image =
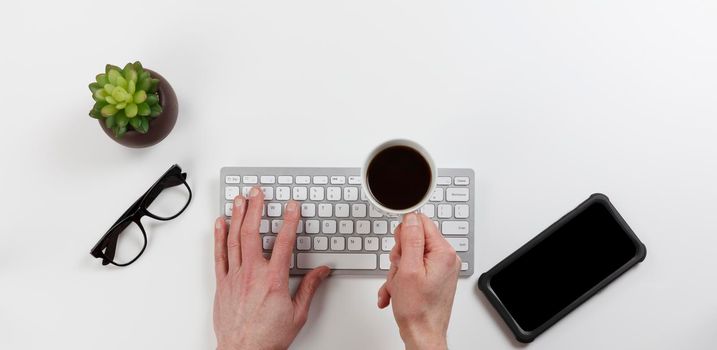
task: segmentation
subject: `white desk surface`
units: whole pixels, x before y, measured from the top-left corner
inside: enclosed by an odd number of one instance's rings
[[[0,150],[0,349],[208,349],[214,346],[211,312],[214,288],[212,265],[212,223],[217,214],[218,170],[225,165],[268,166],[358,166],[369,149],[387,138],[407,137],[425,144],[441,167],[469,167],[477,170],[476,270],[484,272],[594,192],[606,192],[648,249],[647,259],[538,338],[530,349],[714,349],[717,345],[717,204],[717,4],[713,1],[376,1],[313,0],[303,1],[140,1],[106,2],[88,1],[13,1],[0,5],[0,112],[3,128]],[[92,103],[87,85],[106,63],[120,64],[137,59],[168,78],[179,96],[180,114],[175,130],[164,142],[150,149],[132,150],[114,144],[87,115]],[[375,308],[380,280],[375,278],[331,278],[316,295],[308,322],[292,349],[398,349],[402,346],[390,311]],[[172,222],[149,225],[149,249],[135,265],[120,269],[104,267],[87,252],[109,225],[173,162],[185,168],[196,197],[186,213]],[[459,282],[449,333],[451,349],[507,349],[520,348],[476,288],[479,273]]]

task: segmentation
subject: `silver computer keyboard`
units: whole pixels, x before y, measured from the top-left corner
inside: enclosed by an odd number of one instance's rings
[[[240,193],[246,196],[252,186],[261,186],[265,196],[265,206],[260,228],[265,255],[270,255],[277,234],[281,227],[284,204],[291,199],[301,202],[301,221],[297,229],[297,241],[291,263],[290,274],[301,275],[318,266],[327,265],[334,269],[334,274],[367,275],[385,275],[390,267],[389,253],[394,245],[393,232],[401,219],[382,215],[369,204],[361,189],[360,168],[287,168],[223,167],[220,172],[220,211],[226,218],[231,217],[232,199]],[[462,259],[460,276],[471,276],[474,270],[474,172],[470,169],[438,169],[437,186],[428,203],[420,210],[433,220]]]

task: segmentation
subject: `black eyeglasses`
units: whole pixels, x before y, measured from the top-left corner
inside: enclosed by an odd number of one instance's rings
[[[102,265],[112,264],[118,266],[127,266],[137,260],[143,253],[147,245],[147,238],[145,229],[140,221],[145,215],[157,220],[166,221],[171,220],[179,216],[188,206],[191,200],[192,192],[186,181],[187,174],[182,172],[181,168],[176,164],[171,167],[136,201],[125,212],[102,237],[91,250],[91,255],[102,260]],[[121,255],[117,247],[121,243]],[[185,187],[176,187],[182,185]]]

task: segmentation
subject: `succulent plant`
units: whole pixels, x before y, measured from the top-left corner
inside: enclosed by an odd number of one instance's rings
[[[159,80],[151,77],[149,72],[143,69],[142,64],[138,61],[133,63],[127,63],[123,69],[112,65],[106,65],[105,73],[96,75],[96,81],[89,85],[95,104],[89,114],[93,118],[104,120],[105,126],[114,132],[115,137],[120,138],[129,130],[135,130],[141,133],[147,133],[149,129],[149,123],[151,119],[157,117],[162,111],[157,90]]]

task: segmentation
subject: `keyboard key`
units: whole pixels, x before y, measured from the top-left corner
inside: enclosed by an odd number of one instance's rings
[[[328,176],[314,176],[313,179],[313,183],[316,184],[328,184]]]
[[[270,229],[270,225],[269,220],[268,220],[265,219],[260,221],[260,225],[259,230],[260,233],[268,233]]]
[[[314,237],[314,250],[316,250],[323,251],[328,249],[328,238],[326,237]],[[302,255],[300,252],[299,256]]]
[[[363,201],[367,201],[367,197],[365,192],[362,189],[360,192],[360,199]]]
[[[425,215],[430,218],[433,218],[435,215],[435,206],[432,204],[426,204],[421,208],[421,212]]]
[[[311,238],[306,236],[299,236],[301,237],[297,237],[297,250],[304,250],[302,251],[310,250],[311,246]]]
[[[242,188],[242,194],[244,197],[248,197],[250,192],[252,188],[253,187],[247,186],[246,186]]]
[[[311,180],[311,177],[309,176],[296,176],[296,184],[310,184]]]
[[[442,233],[445,235],[465,235],[469,233],[469,225],[467,221],[444,221],[442,224]]]
[[[324,188],[322,187],[311,187],[310,190],[310,199],[313,201],[320,201],[324,200]]]
[[[379,263],[380,269],[385,270],[389,270],[390,268],[390,259],[389,254],[381,254],[379,257],[380,262]]]
[[[437,185],[451,185],[452,182],[450,177],[437,177]]]
[[[370,225],[371,225],[370,221],[364,220],[360,220],[356,221],[356,233],[361,234],[368,234],[370,231]]]
[[[319,220],[307,220],[306,223],[306,233],[310,234],[314,234],[319,233],[320,229],[320,224]]]
[[[452,206],[447,204],[440,204],[442,205],[438,205],[438,218],[451,218],[452,214]]]
[[[349,176],[348,179],[348,183],[353,185],[357,185],[361,184],[361,180],[360,176]]]
[[[373,224],[373,232],[376,234],[386,234],[388,230],[387,225],[388,225],[388,221],[374,221]]]
[[[469,268],[469,264],[467,262],[463,262],[462,261],[460,270],[463,271],[467,271]]]
[[[229,218],[232,214],[233,206],[233,202],[227,202],[229,203],[225,203],[225,216],[229,216]]]
[[[354,187],[346,187],[343,189],[344,193],[344,200],[349,201],[354,201],[358,200],[358,192],[359,194],[358,188]]]
[[[378,251],[379,247],[379,239],[376,237],[366,237],[364,240],[364,244],[365,250],[370,251]]]
[[[226,176],[225,179],[225,183],[228,184],[236,184],[240,183],[241,179],[240,176]]]
[[[318,216],[324,218],[331,217],[332,215],[332,205],[330,204],[324,203],[320,203],[318,206],[319,210],[318,211]]]
[[[464,252],[468,251],[468,247],[469,243],[468,238],[446,238],[446,239],[453,247],[456,251],[457,252]]]
[[[269,203],[267,206],[267,216],[270,217],[280,217],[281,215],[282,207],[280,203]]]
[[[367,270],[375,270],[377,266],[376,255],[374,254],[364,254],[316,253],[297,253],[297,267],[301,269],[312,269],[319,266],[326,265],[333,269],[344,269]]]
[[[330,180],[331,184],[340,184],[342,185],[346,183],[346,177],[344,176],[331,176]]]
[[[392,237],[383,237],[382,240],[382,245],[381,249],[384,251],[391,251],[391,250],[395,244],[395,239]]]
[[[225,199],[228,200],[233,200],[238,194],[239,196],[239,187],[232,186],[228,186],[226,187],[225,188]]]
[[[356,251],[361,250],[362,245],[361,240],[361,238],[357,237],[349,237],[348,242],[348,250],[352,251]]]
[[[277,234],[279,233],[281,229],[283,224],[283,220],[272,220],[271,225],[271,232],[275,234]]]
[[[390,233],[393,234],[394,234],[396,229],[400,223],[399,221],[391,221],[390,226]]]
[[[256,176],[243,176],[242,180],[244,184],[256,184],[258,181],[258,177]]]
[[[283,201],[287,201],[291,198],[290,195],[291,189],[288,187],[276,187],[275,192],[275,196],[276,200]]]
[[[276,237],[274,236],[264,236],[262,240],[263,242],[263,249],[266,250],[272,250],[275,242]]]
[[[444,189],[442,188],[435,188],[430,198],[430,201],[434,202],[438,202],[443,201],[444,197]]]
[[[344,234],[352,234],[353,232],[353,221],[349,220],[341,220],[339,223],[339,233]]]
[[[341,188],[337,187],[328,187],[327,190],[327,194],[326,196],[327,200],[332,201],[337,201],[341,199]]]
[[[307,199],[307,188],[305,187],[294,187],[293,190],[293,199],[298,201],[302,201]]]
[[[470,181],[469,177],[455,177],[454,182],[455,185],[469,185]]]
[[[335,234],[337,229],[335,220],[324,220],[322,223],[322,233],[327,234]]]
[[[302,203],[301,206],[301,213],[302,217],[314,217],[316,214],[316,208],[315,204],[311,203]]]
[[[332,237],[330,243],[331,241],[331,250],[336,251],[341,251],[345,249],[345,238],[343,237]]]
[[[448,188],[446,192],[446,200],[450,202],[465,202],[469,200],[469,189],[467,188]]]
[[[293,177],[291,176],[278,176],[278,183],[281,184],[291,184],[293,181]]]
[[[352,204],[352,216],[356,218],[362,218],[366,217],[366,204]]]
[[[274,198],[274,189],[271,187],[261,187],[261,189],[264,194],[265,200],[273,200]]]
[[[260,178],[260,182],[263,184],[274,184],[276,180],[275,176],[261,176]]]
[[[303,220],[298,220],[296,232],[297,234],[301,234],[303,231]]]
[[[456,205],[455,208],[455,214],[456,218],[462,219],[470,217],[469,216],[469,206],[467,205]]]
[[[372,205],[370,207],[369,216],[372,218],[378,218],[383,217],[383,214],[379,211]]]
[[[341,218],[345,218],[349,216],[349,205],[345,203],[340,203],[342,204],[336,204],[335,209],[335,216]]]

